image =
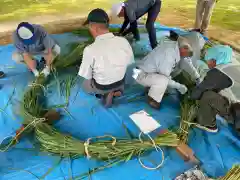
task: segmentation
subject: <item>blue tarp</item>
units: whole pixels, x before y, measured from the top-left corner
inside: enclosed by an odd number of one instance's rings
[[[80,77],[75,86],[71,89],[70,104],[67,109],[71,116],[62,110],[63,117],[56,125],[57,129],[70,134],[82,140],[92,137],[108,134],[118,137],[128,137],[125,126],[136,138],[140,131],[128,116],[143,109],[147,112],[162,125],[161,128],[156,130],[152,135],[153,136],[162,130],[167,128],[178,127],[179,123],[179,102],[178,97],[173,95],[164,97],[160,110],[153,110],[148,106],[143,98],[137,99],[143,92],[143,88],[138,86],[132,86],[126,90],[124,96],[116,100],[115,105],[109,109],[105,109],[95,97],[86,94],[80,89],[81,80]],[[31,137],[25,137],[15,147],[8,151],[0,154],[0,180],[17,180],[22,179],[26,180],[37,179],[43,176],[52,168],[54,169],[44,178],[47,180],[62,180],[77,176],[87,172],[92,169],[103,165],[103,162],[82,158],[74,160],[64,159],[59,163],[60,157],[47,155],[47,154],[31,149],[33,147]],[[0,79],[2,88],[0,91],[0,142],[7,141],[7,138],[15,135],[16,130],[21,126],[21,119],[18,114],[19,106],[25,89],[28,88],[28,84],[33,80],[33,76],[24,65],[16,64],[11,60],[11,55],[14,50],[13,45],[0,46],[0,60],[1,68],[7,75],[4,79]],[[216,134],[210,134],[197,129],[191,131],[189,144],[196,153],[197,158],[201,160],[203,170],[209,175],[215,177],[222,176],[236,163],[240,163],[240,142],[235,135],[231,128],[219,118],[218,121],[220,131]],[[163,166],[160,169],[152,171],[145,169],[140,165],[137,159],[133,159],[126,163],[120,164],[96,173],[92,175],[91,179],[96,180],[154,180],[159,179],[170,180],[193,166],[193,165],[183,161],[173,148],[163,148],[165,157]],[[52,81],[47,87],[48,105],[65,104],[65,98],[59,91],[56,81]],[[85,39],[70,34],[54,35],[53,37],[59,42],[61,46],[65,46],[67,42],[81,41]],[[162,160],[160,152],[153,152],[143,160],[148,166],[154,166]],[[134,47],[135,51],[138,48],[146,50],[146,54],[150,49],[148,38],[146,34],[142,34],[142,40]],[[167,27],[162,27],[158,26],[158,39],[166,35],[170,29]],[[64,78],[68,77],[69,71],[65,71],[61,76]],[[135,101],[128,101],[134,97]],[[179,32],[182,32],[178,29],[173,29]]]

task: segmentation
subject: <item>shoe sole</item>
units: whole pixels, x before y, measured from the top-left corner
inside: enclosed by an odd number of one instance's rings
[[[114,92],[113,96],[115,97],[119,97],[122,96],[122,92],[121,91],[118,91]]]
[[[218,128],[215,130],[210,129],[206,127],[199,125],[195,125],[196,127],[202,130],[204,130],[211,133],[217,133],[218,132]]]

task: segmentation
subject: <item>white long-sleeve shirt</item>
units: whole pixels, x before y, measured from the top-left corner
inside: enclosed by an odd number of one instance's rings
[[[187,72],[192,78],[194,80],[195,80],[200,77],[200,76],[197,70],[192,63],[191,58],[182,58],[180,57],[179,46],[177,41],[172,41],[168,39],[163,39],[165,40],[160,41],[159,45],[152,51],[142,60],[136,65],[145,72],[148,73],[157,73],[162,74],[168,77],[172,76],[176,71],[183,70]]]

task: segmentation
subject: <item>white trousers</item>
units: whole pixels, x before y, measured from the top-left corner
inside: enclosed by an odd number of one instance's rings
[[[166,91],[166,90],[171,89],[169,90],[176,89],[181,92],[181,88],[185,87],[185,86],[174,81],[171,78],[161,74],[153,73],[149,73],[141,72],[138,76],[136,80],[139,84],[145,87],[149,87],[150,88],[148,93],[148,97],[149,96],[157,102],[160,103]]]
[[[156,102],[160,103],[162,100],[164,94],[167,88],[168,83],[169,79],[169,78],[163,75],[155,73],[150,74],[142,72],[138,75],[138,76],[136,80],[138,83],[145,87],[150,87],[148,94],[148,96],[149,96],[155,100]]]
[[[24,59],[23,54],[18,52],[14,52],[12,55],[12,59],[17,63],[24,63]],[[52,49],[52,52],[54,56],[56,56],[60,54],[61,50],[60,46],[56,44]],[[47,54],[47,50],[44,51],[38,54],[29,54],[33,56],[39,56],[37,55],[43,56]]]
[[[196,13],[195,28],[197,29],[201,29],[202,31],[206,31],[210,22],[212,14],[216,1],[217,0],[197,0]]]

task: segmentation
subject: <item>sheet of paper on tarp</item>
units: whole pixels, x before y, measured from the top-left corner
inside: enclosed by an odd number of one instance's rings
[[[150,133],[160,127],[162,126],[152,117],[145,111],[143,110],[140,111],[135,113],[131,115],[130,116],[130,117],[133,121],[139,128],[144,134],[146,134]]]

